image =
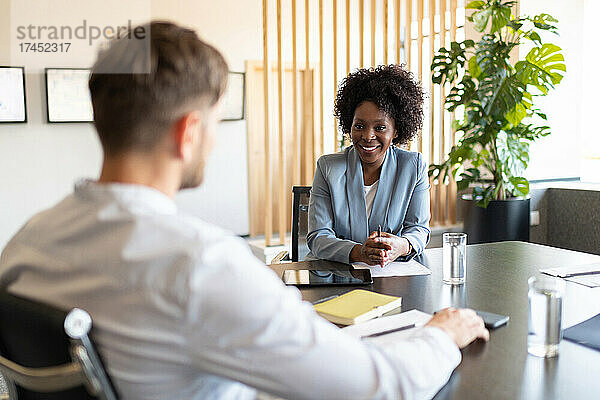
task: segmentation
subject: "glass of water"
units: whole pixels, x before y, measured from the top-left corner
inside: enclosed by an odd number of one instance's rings
[[[464,233],[443,233],[443,282],[449,284],[461,284],[465,282],[466,276],[466,253],[467,235]]]
[[[559,345],[562,338],[561,322],[562,314],[562,302],[565,284],[562,279],[554,278],[543,276],[535,276],[528,279],[529,291],[528,290],[529,307],[529,328],[527,345],[528,353],[540,357],[554,357],[558,355]]]

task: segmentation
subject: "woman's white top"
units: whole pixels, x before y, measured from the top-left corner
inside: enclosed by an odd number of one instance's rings
[[[370,216],[377,189],[379,183],[379,179],[376,182],[369,186],[363,185],[363,191],[364,191],[367,214],[368,218]]]

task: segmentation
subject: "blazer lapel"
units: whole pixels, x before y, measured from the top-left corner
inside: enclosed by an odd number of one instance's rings
[[[368,220],[369,233],[378,230],[378,225],[381,225],[384,230],[389,230],[386,219],[388,207],[390,206],[390,200],[395,184],[397,173],[397,163],[395,159],[395,154],[391,145],[387,151],[380,175],[379,182],[374,200],[370,217]]]
[[[352,235],[352,240],[361,243],[365,241],[368,236],[368,231],[366,209],[366,205],[364,197],[363,186],[364,182],[363,177],[362,168],[359,156],[352,145],[346,152],[346,192],[349,209],[350,230]]]

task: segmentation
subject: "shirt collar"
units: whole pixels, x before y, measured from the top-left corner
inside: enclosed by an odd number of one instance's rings
[[[158,190],[148,186],[136,184],[116,183],[102,183],[89,179],[82,179],[76,183],[74,188],[75,196],[81,198],[97,200],[111,200],[116,201],[129,209],[133,209],[144,212],[151,212],[163,214],[177,214],[177,206],[173,199]]]

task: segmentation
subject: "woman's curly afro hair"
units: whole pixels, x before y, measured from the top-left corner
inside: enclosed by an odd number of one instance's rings
[[[421,86],[414,78],[413,74],[399,65],[392,64],[379,66],[375,68],[360,69],[348,75],[340,84],[335,101],[334,115],[339,121],[340,128],[344,134],[349,135],[351,130],[355,110],[362,101],[370,101],[375,103],[380,110],[385,112],[389,117],[394,119],[397,135],[392,142],[397,145],[407,144],[414,138],[422,127],[423,121],[423,109],[424,93]]]

